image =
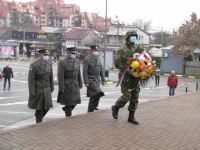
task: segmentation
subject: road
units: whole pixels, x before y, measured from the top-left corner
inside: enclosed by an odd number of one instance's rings
[[[3,80],[0,84],[0,130],[4,130],[12,128],[33,124],[35,123],[35,119],[34,114],[35,110],[32,110],[27,107],[28,97],[28,83],[27,81],[30,62],[14,61],[16,62],[0,61],[0,69],[3,69],[8,63],[13,70],[14,77],[11,81],[11,90],[3,90]],[[150,80],[146,88],[141,87],[141,90],[139,100],[140,102],[145,101],[166,97],[169,95],[168,88],[166,84],[168,76],[161,76],[160,86],[155,88],[155,84],[154,80]],[[105,92],[105,96],[100,99],[99,108],[100,110],[110,108],[121,95],[120,87],[115,87],[116,83],[111,83],[101,87],[104,92]],[[57,99],[58,87],[59,86],[55,85],[55,89],[52,94],[53,100],[53,106],[43,120],[43,121],[47,121],[51,120],[65,117],[65,115],[61,108],[63,107],[57,103]],[[175,91],[175,95],[184,93],[187,86],[189,91],[196,91],[196,85],[199,81],[199,79],[191,79],[183,77],[179,77],[179,85]],[[81,90],[81,95],[82,103],[76,106],[72,113],[72,115],[87,113],[87,106],[89,98],[86,97],[86,89],[84,86]],[[118,80],[118,71],[110,70],[109,75],[110,73],[109,80]],[[54,79],[57,80],[57,65],[54,63],[53,68]]]

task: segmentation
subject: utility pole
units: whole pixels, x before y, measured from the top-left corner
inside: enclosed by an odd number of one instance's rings
[[[118,27],[117,40],[117,46],[118,48],[119,38],[119,21],[117,27]]]
[[[106,41],[107,41],[106,37],[106,33],[107,29],[106,31],[107,25],[107,0],[106,1],[106,7],[105,20],[105,35],[104,48],[104,70],[105,72],[105,68],[106,56]]]
[[[24,56],[25,46],[25,27],[23,30],[23,58],[24,60]]]
[[[161,43],[163,47],[163,26],[162,28],[162,43]]]

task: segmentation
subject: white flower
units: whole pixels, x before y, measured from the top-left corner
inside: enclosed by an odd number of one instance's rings
[[[145,57],[143,57],[145,56],[141,57],[141,60],[145,61]]]
[[[152,63],[155,64],[156,62],[157,61],[153,60]]]
[[[133,59],[137,57],[139,54],[140,53],[137,53],[133,54]]]
[[[151,62],[150,62],[146,65],[150,66],[151,64]]]

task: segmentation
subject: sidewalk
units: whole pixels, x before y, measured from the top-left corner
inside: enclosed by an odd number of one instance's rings
[[[140,124],[136,125],[127,122],[128,113],[127,108],[120,109],[119,114],[119,119],[115,120],[112,118],[111,109],[103,110],[92,113],[83,114],[55,120],[14,129],[2,131],[0,133],[0,149],[4,150],[7,149],[50,149],[54,150],[55,149],[59,150],[64,149],[82,149],[86,150],[105,149],[114,150],[119,149],[124,150],[131,149],[137,149],[141,150],[150,149],[154,150],[157,149],[196,149],[194,150],[200,149],[200,99],[199,101],[200,92],[193,92],[185,94],[173,96],[146,102],[139,104],[138,109],[136,113],[136,117]]]

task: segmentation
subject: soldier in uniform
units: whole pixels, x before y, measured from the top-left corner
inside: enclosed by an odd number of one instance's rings
[[[80,69],[80,62],[78,58],[76,58],[76,48],[74,47],[70,47],[72,48],[68,48],[68,56],[59,62],[58,67],[58,73],[57,71],[59,89],[58,93],[57,102],[63,105],[65,105],[65,107],[63,107],[63,111],[65,111],[66,117],[68,117],[72,115],[72,111],[75,107],[76,105],[81,103],[80,92],[81,87],[82,89],[82,81]]]
[[[54,90],[53,74],[52,63],[52,62],[48,60],[48,50],[44,49],[42,49],[38,51],[39,53],[39,59],[30,65],[28,79],[29,90],[29,94],[28,107],[31,109],[35,109],[36,111],[35,110],[36,123],[38,123],[42,122],[43,117],[44,117],[50,108],[53,107],[52,102],[52,98],[51,94]]]
[[[135,119],[134,115],[137,108],[139,95],[140,89],[138,80],[134,80],[135,83],[131,83],[133,84],[131,85],[135,87],[128,87],[127,85],[129,81],[129,78],[134,78],[131,74],[127,73],[124,76],[124,77],[121,84],[121,91],[123,95],[116,101],[115,105],[112,106],[112,114],[114,119],[118,119],[118,114],[119,108],[123,108],[128,101],[130,101],[129,107],[128,108],[129,114],[128,121],[134,124],[138,124],[139,122]],[[123,64],[122,63],[122,57],[120,56],[123,56],[132,51],[134,52],[135,51],[134,46],[138,37],[137,32],[133,30],[129,30],[126,34],[125,39],[126,37],[126,43],[118,49],[116,54],[114,63],[115,67],[119,69],[120,71],[118,75],[118,77],[120,77],[124,70],[124,65],[126,69],[127,64]],[[132,91],[128,91],[128,88],[136,88]]]
[[[103,85],[107,84],[106,83],[105,77],[104,74],[102,67],[101,59],[98,56],[98,49],[96,45],[92,45],[94,46],[91,46],[91,53],[84,59],[83,64],[83,77],[85,85],[87,88],[87,97],[91,97],[90,98],[88,106],[88,112],[92,112],[95,110],[100,110],[97,108],[99,103],[100,97],[104,96],[104,94],[100,87],[100,78],[101,76],[102,84]]]

